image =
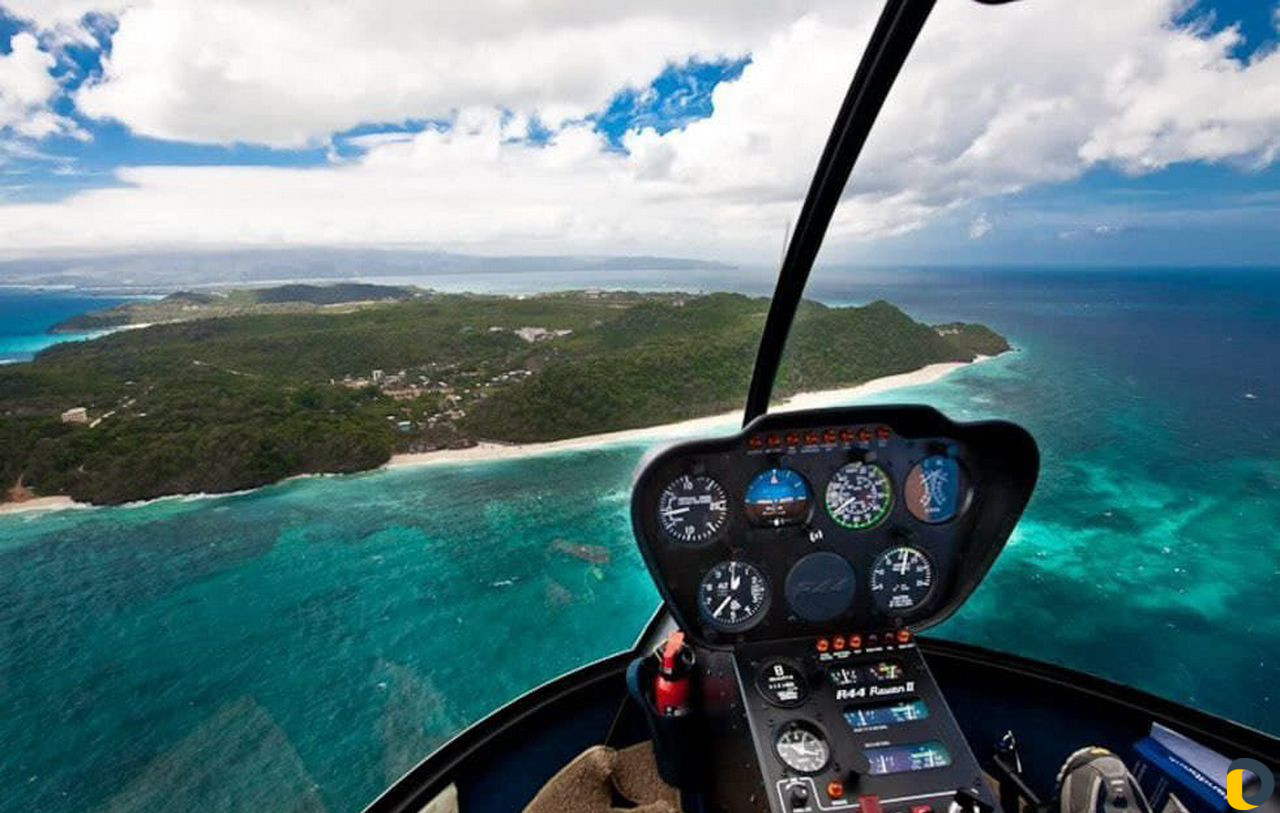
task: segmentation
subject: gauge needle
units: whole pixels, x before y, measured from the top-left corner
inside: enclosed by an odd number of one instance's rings
[[[850,498],[846,500],[834,509],[833,513],[838,513],[842,512],[845,508],[854,502],[858,500],[857,496]]]
[[[730,573],[730,589],[736,591],[740,584],[741,577],[731,566]]]
[[[712,617],[719,617],[720,614],[730,602],[734,596],[730,595],[725,597],[721,604],[712,612]]]
[[[673,516],[685,513],[689,511],[691,507],[684,507],[680,508],[669,509],[662,511],[663,515],[668,516]]]

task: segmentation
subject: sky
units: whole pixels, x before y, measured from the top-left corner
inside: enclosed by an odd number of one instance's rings
[[[0,0],[0,259],[253,247],[394,247],[486,254],[653,254],[747,263],[775,263],[879,8],[872,0],[742,0],[734,3],[475,0],[464,4],[413,0]],[[1280,7],[1270,0],[1032,0],[993,8],[961,0],[941,0],[881,115],[828,235],[824,262],[1151,265],[1280,265]]]

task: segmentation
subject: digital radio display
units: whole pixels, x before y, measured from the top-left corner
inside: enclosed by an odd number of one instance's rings
[[[927,719],[929,715],[927,706],[924,701],[916,699],[847,709],[844,713],[844,717],[850,726],[857,730],[881,726],[887,726]]]
[[[950,766],[952,762],[951,756],[944,745],[936,740],[921,743],[887,746],[868,749],[864,752],[869,762],[871,775],[884,775],[920,771]]]

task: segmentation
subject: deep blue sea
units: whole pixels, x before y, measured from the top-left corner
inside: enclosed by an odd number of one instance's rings
[[[243,495],[0,518],[0,811],[355,811],[450,734],[519,693],[575,666],[630,645],[658,601],[631,539],[627,514],[631,476],[647,447],[617,446],[513,461],[430,467],[295,481]],[[879,401],[930,402],[959,420],[999,415],[1022,423],[1036,435],[1044,457],[1040,486],[1009,546],[971,601],[936,634],[1086,669],[1280,734],[1280,406],[1280,271],[949,271],[851,272],[827,269],[816,274],[810,295],[832,302],[893,301],[924,321],[982,321],[1010,336],[1018,352],[962,370],[938,383],[881,396]],[[614,287],[759,288],[716,273],[646,277],[631,274],[471,278],[465,287],[510,291],[609,284]],[[605,546],[612,560],[597,566],[556,551],[556,540]]]
[[[94,310],[111,308],[128,300],[116,297],[100,296],[71,291],[55,291],[0,287],[0,364],[29,360],[37,352],[59,342],[88,339],[100,336],[104,332],[71,333],[54,335],[47,332],[50,327],[70,317]]]

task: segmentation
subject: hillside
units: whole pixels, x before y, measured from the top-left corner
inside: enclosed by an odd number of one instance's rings
[[[549,440],[662,423],[739,407],[746,388],[768,300],[731,294],[694,295],[578,292],[521,298],[415,292],[401,300],[334,309],[309,303],[306,309],[276,312],[277,303],[247,303],[243,291],[226,295],[248,311],[228,314],[224,303],[170,302],[173,307],[208,311],[210,315],[54,346],[31,362],[0,368],[0,474],[6,489],[17,484],[35,494],[66,494],[84,502],[115,503],[183,492],[219,492],[254,487],[300,473],[358,471],[378,466],[396,452],[467,446],[482,440],[520,442]],[[800,313],[779,381],[778,394],[846,386],[938,362],[966,360],[1008,349],[1004,339],[983,326],[953,324],[935,328],[915,322],[887,302],[859,308],[832,308],[806,301]]]

